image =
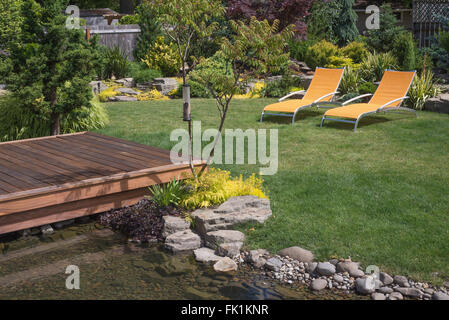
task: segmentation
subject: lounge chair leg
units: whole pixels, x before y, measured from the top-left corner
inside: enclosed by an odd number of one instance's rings
[[[264,121],[263,120],[264,112],[261,113],[260,122]]]
[[[320,127],[322,127],[325,120],[325,118],[323,115],[321,122]]]
[[[354,127],[353,132],[356,132],[357,127],[359,122],[361,118],[358,118],[355,123]]]
[[[295,112],[292,117],[292,125],[294,125],[295,118],[296,116],[296,112]]]

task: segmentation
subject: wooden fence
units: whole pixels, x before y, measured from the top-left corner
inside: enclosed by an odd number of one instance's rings
[[[418,42],[418,47],[429,47],[435,39],[439,32],[442,26],[441,23],[441,17],[449,15],[449,0],[413,0],[413,30],[415,38]]]

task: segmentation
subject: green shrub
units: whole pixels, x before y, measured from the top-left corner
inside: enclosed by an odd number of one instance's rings
[[[360,63],[365,59],[369,52],[367,48],[365,43],[360,41],[353,41],[346,46],[341,49],[341,51],[342,55],[351,59],[355,63]]]
[[[372,94],[377,90],[377,86],[374,83],[370,82],[364,82],[358,86],[358,93],[361,94],[368,94],[368,93]]]
[[[417,47],[411,32],[403,32],[395,38],[392,51],[393,55],[397,58],[398,64],[401,70],[408,71],[415,70],[416,66]]]
[[[27,108],[21,107],[21,102],[9,95],[0,97],[0,141],[7,141],[45,136],[50,135],[50,121],[49,117],[45,117],[32,112]],[[107,114],[103,106],[99,102],[95,97],[91,102],[91,108],[84,107],[73,109],[71,113],[62,115],[61,122],[61,133],[69,133],[102,128],[107,124],[108,120]]]
[[[181,206],[190,210],[203,207],[208,207],[221,204],[231,197],[235,196],[252,195],[262,198],[267,198],[266,194],[263,187],[263,180],[253,174],[245,180],[241,176],[237,178],[230,178],[230,171],[224,171],[219,169],[211,168],[209,171],[200,176],[197,180],[193,178],[185,180],[186,189],[189,190],[188,193],[181,202]]]
[[[142,60],[149,68],[157,70],[161,72],[165,76],[172,76],[176,75],[179,71],[181,66],[181,61],[175,47],[172,43],[166,44],[163,36],[157,38],[156,42],[151,45],[147,53]]]
[[[306,59],[306,55],[309,47],[317,43],[316,42],[315,40],[303,40],[299,41],[299,40],[294,39],[289,42],[289,47],[290,57],[298,61],[305,61]]]
[[[418,110],[422,110],[426,101],[430,98],[437,96],[440,92],[440,90],[437,86],[437,81],[435,81],[433,77],[433,73],[430,69],[426,69],[419,75],[415,77],[410,89],[408,93],[409,99],[405,100],[408,107]]]
[[[140,16],[137,14],[133,14],[135,15],[128,15],[123,17],[119,20],[119,24],[121,25],[132,24],[139,24],[140,20]]]
[[[329,59],[328,63],[325,66],[325,67],[330,68],[341,68],[349,66],[353,66],[353,60],[350,58],[342,56],[330,56]]]
[[[299,77],[295,77],[288,75],[284,75],[280,80],[266,81],[265,86],[260,89],[260,95],[263,97],[274,97],[279,98],[284,96],[291,92],[293,88],[297,88],[301,87],[301,80]]]
[[[335,45],[325,40],[321,40],[321,41],[307,48],[307,52],[305,56],[305,61],[308,66],[313,69],[317,67],[322,67],[329,64],[330,57],[339,55],[339,48]]]
[[[389,52],[385,53],[369,53],[365,59],[361,64],[360,68],[361,76],[365,81],[371,82],[375,82],[380,81],[386,69],[397,69],[397,61],[394,55]]]
[[[166,207],[170,205],[178,206],[183,197],[186,192],[181,180],[171,179],[169,183],[161,185],[155,185],[148,188],[152,194],[150,198],[151,200],[161,207]]]
[[[128,76],[133,78],[135,82],[139,84],[140,83],[151,82],[155,78],[157,78],[162,77],[162,73],[158,70],[153,69],[149,68],[148,67],[147,65],[141,62],[131,62],[129,65],[128,72]]]
[[[124,53],[117,46],[113,48],[106,48],[102,50],[102,56],[103,64],[102,77],[100,78],[107,79],[113,76],[118,79],[126,76],[128,69],[128,62],[126,57]]]
[[[344,95],[350,93],[358,93],[358,86],[361,80],[359,75],[359,71],[355,69],[351,66],[348,66],[345,70],[343,77],[338,90],[340,93]]]

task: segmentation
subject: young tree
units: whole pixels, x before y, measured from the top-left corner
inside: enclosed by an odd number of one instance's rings
[[[337,19],[333,28],[333,32],[338,40],[337,41],[338,45],[343,46],[355,40],[359,34],[358,30],[356,26],[357,16],[353,8],[354,0],[335,0],[340,3],[340,13]]]
[[[216,145],[221,135],[231,100],[243,84],[249,80],[260,77],[273,72],[277,72],[289,62],[289,53],[285,50],[288,45],[288,40],[292,38],[294,33],[294,25],[288,26],[279,32],[279,21],[275,19],[271,26],[267,20],[259,21],[253,16],[248,25],[241,21],[231,21],[231,25],[234,32],[234,36],[231,40],[226,38],[222,39],[220,54],[226,61],[226,72],[222,73],[216,73],[212,68],[204,68],[202,72],[198,72],[199,81],[207,88],[215,99],[219,113],[220,121],[218,128],[218,133],[214,141],[213,147],[205,165],[201,169],[199,175],[202,174],[213,156]]]
[[[227,14],[230,18],[238,20],[242,19],[248,22],[254,15],[258,20],[266,19],[270,22],[272,22],[276,19],[280,21],[280,28],[283,28],[293,23],[295,27],[295,36],[299,38],[305,37],[307,27],[304,19],[309,15],[309,10],[313,0],[283,0],[261,1],[235,0],[231,0],[227,2]]]
[[[23,19],[20,14],[21,0],[0,0],[0,49],[6,49],[9,43],[15,40],[20,30],[20,24]]]
[[[190,112],[190,96],[186,76],[186,62],[189,56],[191,46],[193,41],[209,37],[216,28],[218,24],[214,19],[219,17],[224,14],[224,8],[220,0],[198,0],[194,1],[188,0],[152,0],[151,4],[157,9],[159,21],[161,22],[162,30],[168,37],[172,41],[176,44],[181,62],[183,84],[184,114],[184,120],[188,122],[189,130],[189,161],[192,174],[196,175],[193,165],[193,156],[191,150],[191,140],[192,132]]]
[[[149,2],[145,2],[136,7],[136,14],[138,17],[138,23],[140,27],[141,31],[138,37],[135,50],[134,51],[134,55],[137,61],[140,61],[148,52],[151,46],[161,34],[161,27],[159,22],[157,16],[155,8]]]
[[[7,49],[10,54],[8,61],[11,70],[6,80],[8,88],[22,103],[22,108],[27,108],[44,120],[51,119],[51,127],[48,134],[54,135],[59,134],[61,130],[60,125],[61,117],[70,113],[80,107],[90,107],[90,100],[93,95],[88,84],[92,77],[95,61],[92,45],[85,40],[83,30],[66,28],[66,17],[63,13],[69,1],[65,0],[42,0],[38,2],[34,0],[24,0],[20,10],[23,18],[16,41],[10,43]]]

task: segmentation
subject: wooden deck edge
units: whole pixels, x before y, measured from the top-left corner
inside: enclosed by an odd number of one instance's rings
[[[149,186],[168,182],[174,178],[182,178],[183,174],[190,175],[190,169],[188,164],[180,164],[176,165],[170,165],[147,169],[105,177],[91,179],[59,186],[41,188],[28,191],[14,193],[7,199],[0,200],[0,217],[11,214],[72,202],[93,198],[93,199],[110,194],[124,192]],[[201,166],[204,162],[200,161],[195,163],[195,167]]]
[[[149,193],[147,187],[133,190],[89,199],[61,204],[18,213],[11,214],[0,217],[0,234],[3,234],[43,225],[57,222],[89,215],[136,204],[140,200]]]
[[[0,142],[0,146],[2,145],[19,143],[33,141],[43,140],[56,138],[61,137],[79,135],[85,134],[89,131],[82,131],[80,132],[64,134],[49,136],[38,137],[34,138],[22,139],[11,141]]]

